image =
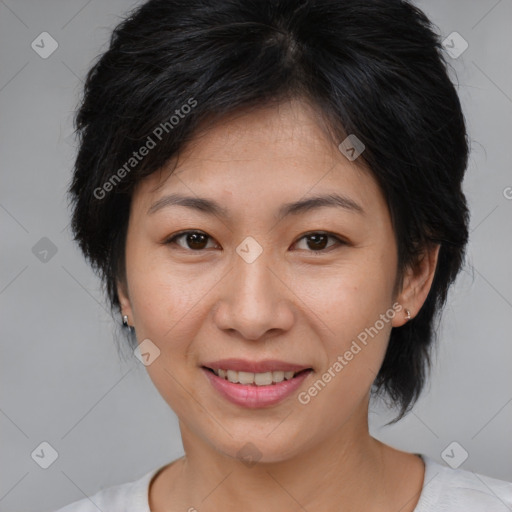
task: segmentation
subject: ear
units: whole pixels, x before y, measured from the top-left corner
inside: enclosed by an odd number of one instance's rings
[[[437,265],[438,257],[440,248],[440,244],[432,244],[425,248],[416,263],[412,267],[408,267],[405,273],[401,290],[395,300],[403,306],[403,313],[394,317],[392,323],[392,327],[398,327],[403,325],[408,321],[406,313],[406,309],[410,311],[411,319],[415,317],[423,305],[431,288]]]
[[[128,325],[133,326],[133,314],[131,304],[129,297],[128,289],[126,281],[121,280],[117,280],[117,292],[120,304],[121,314],[128,316]]]

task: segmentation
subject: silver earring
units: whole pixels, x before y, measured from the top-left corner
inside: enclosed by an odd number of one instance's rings
[[[126,327],[130,326],[128,324],[128,317],[127,315],[123,315],[122,320],[124,326]]]
[[[405,309],[406,316],[406,320],[409,321],[411,318],[411,313],[409,309]]]

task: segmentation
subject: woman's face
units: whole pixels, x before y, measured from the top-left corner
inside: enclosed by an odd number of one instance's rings
[[[286,460],[341,432],[358,435],[366,421],[370,387],[383,361],[391,328],[405,322],[399,296],[393,296],[397,263],[396,244],[386,201],[371,174],[347,159],[325,136],[304,103],[292,102],[231,118],[198,136],[181,156],[175,173],[156,172],[140,184],[133,195],[126,245],[127,288],[120,287],[121,304],[137,334],[147,360],[147,371],[158,390],[179,418],[186,437],[232,457],[257,457],[264,461]],[[223,369],[231,380],[256,381],[250,385],[226,381]],[[328,201],[307,203],[311,198],[332,198]]]

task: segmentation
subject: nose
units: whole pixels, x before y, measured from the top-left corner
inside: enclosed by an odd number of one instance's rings
[[[214,321],[218,328],[232,333],[236,332],[242,338],[248,340],[261,340],[269,337],[278,336],[291,329],[294,322],[293,293],[285,284],[286,279],[275,269],[271,267],[264,256],[265,252],[252,263],[248,263],[236,255],[234,259],[234,269],[228,275],[215,308]]]

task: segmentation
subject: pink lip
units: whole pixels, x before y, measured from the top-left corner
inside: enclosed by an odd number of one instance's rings
[[[278,403],[296,391],[305,379],[312,372],[306,371],[289,380],[285,380],[279,383],[263,386],[235,384],[228,381],[223,378],[219,377],[206,368],[201,368],[214,388],[225,398],[232,403],[248,408],[260,408],[273,405]],[[226,366],[215,366],[213,368],[226,368]],[[228,365],[227,368],[235,370],[233,366]],[[290,369],[284,371],[298,371]]]
[[[243,371],[255,373],[261,373],[273,371],[292,371],[297,372],[309,368],[308,366],[289,363],[277,360],[265,360],[257,362],[238,359],[224,359],[211,362],[205,362],[202,366],[213,369],[229,369],[237,371]]]

